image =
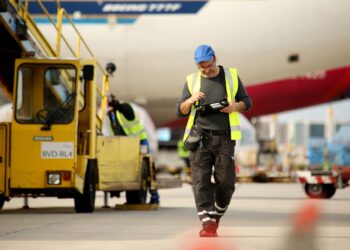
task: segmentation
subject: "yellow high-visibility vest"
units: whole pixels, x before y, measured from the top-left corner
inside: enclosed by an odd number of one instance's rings
[[[145,130],[143,126],[139,120],[138,116],[137,116],[135,111],[134,113],[134,119],[130,121],[126,119],[122,113],[118,111],[116,111],[116,116],[119,123],[123,129],[126,135],[130,136],[131,135],[139,136],[140,140],[147,140],[147,135]]]
[[[186,147],[185,149],[184,142],[181,140],[179,140],[177,144],[177,148],[178,154],[180,158],[188,158],[189,156],[189,151]]]
[[[238,76],[236,68],[224,68],[225,73],[225,77],[227,97],[229,103],[234,100],[238,89]],[[240,126],[240,122],[238,112],[229,112],[229,118],[230,130],[231,140],[239,140],[242,136]],[[186,78],[187,80],[187,85],[189,90],[191,94],[200,91],[201,83],[201,75],[200,71],[188,75]],[[190,114],[187,123],[183,139],[184,142],[190,133],[193,126],[196,112],[194,105],[192,105]]]

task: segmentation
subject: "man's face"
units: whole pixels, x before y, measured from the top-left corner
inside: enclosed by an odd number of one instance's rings
[[[211,78],[216,76],[218,71],[217,70],[215,57],[214,57],[209,61],[204,61],[197,64],[198,69],[200,70],[203,76],[207,78]]]

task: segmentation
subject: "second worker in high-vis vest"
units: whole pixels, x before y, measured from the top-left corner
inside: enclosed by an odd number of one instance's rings
[[[113,133],[115,135],[138,136],[140,140],[141,149],[141,153],[149,153],[149,143],[147,133],[133,108],[129,103],[121,101],[115,99],[112,94],[108,104],[109,108],[108,115]],[[159,199],[160,199],[158,191],[155,189],[150,189],[149,192],[151,196],[150,201],[151,204],[159,204]]]
[[[190,152],[190,158],[192,173],[193,188],[195,201],[199,218],[203,224],[199,234],[200,237],[217,237],[217,229],[219,225],[220,218],[224,215],[229,205],[235,189],[235,173],[234,152],[236,141],[241,139],[241,133],[238,112],[248,111],[252,104],[251,100],[246,91],[241,81],[235,68],[227,68],[217,65],[217,59],[214,51],[209,45],[201,45],[195,51],[194,58],[198,71],[187,76],[185,84],[183,88],[182,94],[177,103],[177,113],[179,117],[189,117],[183,139],[185,142],[193,128],[201,133],[202,139],[197,148]],[[213,173],[216,186],[211,185],[211,177]]]

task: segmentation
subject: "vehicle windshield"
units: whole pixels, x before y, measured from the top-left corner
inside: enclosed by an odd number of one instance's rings
[[[74,117],[74,113],[76,82],[76,69],[71,65],[57,65],[53,66],[49,65],[28,65],[24,64],[18,69],[16,99],[16,120],[21,123],[31,123],[51,125],[52,124],[63,124],[70,123]]]

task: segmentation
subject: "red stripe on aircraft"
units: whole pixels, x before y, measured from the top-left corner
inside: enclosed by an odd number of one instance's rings
[[[253,101],[253,109],[243,114],[248,118],[276,113],[328,102],[342,98],[346,92],[350,90],[350,66],[347,67],[330,70],[293,78],[258,84],[246,87],[248,92]]]

